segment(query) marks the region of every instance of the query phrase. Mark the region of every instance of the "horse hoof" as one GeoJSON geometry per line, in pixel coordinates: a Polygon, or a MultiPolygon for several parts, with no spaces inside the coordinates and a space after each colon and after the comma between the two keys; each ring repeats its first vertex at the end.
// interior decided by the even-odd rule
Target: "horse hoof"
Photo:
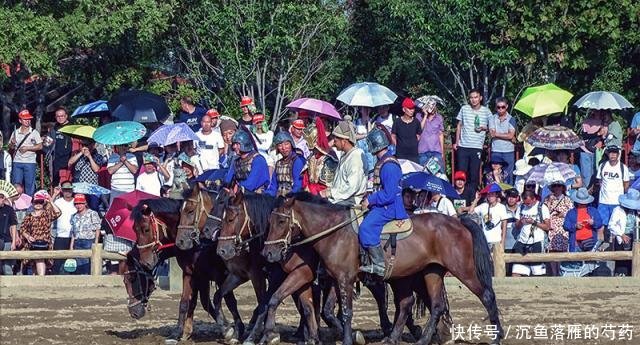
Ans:
{"type": "Polygon", "coordinates": [[[267,341],[269,342],[265,343],[268,345],[279,345],[280,343],[280,335],[275,335],[274,337],[267,341]]]}
{"type": "Polygon", "coordinates": [[[228,343],[226,344],[231,345],[236,345],[240,344],[240,341],[239,340],[235,338],[232,338],[226,342],[228,343]]]}
{"type": "Polygon", "coordinates": [[[422,335],[422,329],[420,326],[416,325],[415,326],[409,327],[410,334],[413,336],[415,342],[419,341],[422,335]]]}
{"type": "Polygon", "coordinates": [[[244,340],[243,345],[254,345],[256,344],[252,341],[245,341],[244,340]]]}
{"type": "Polygon", "coordinates": [[[174,345],[178,343],[178,340],[174,339],[165,339],[164,343],[166,344],[164,345],[174,345]]]}
{"type": "Polygon", "coordinates": [[[396,345],[397,343],[397,341],[393,341],[390,337],[386,337],[382,340],[382,344],[387,345],[396,345]]]}
{"type": "Polygon", "coordinates": [[[230,341],[234,336],[235,331],[233,327],[228,327],[224,332],[224,340],[226,341],[230,341]]]}
{"type": "Polygon", "coordinates": [[[354,339],[356,344],[358,345],[362,345],[366,344],[366,341],[362,332],[360,331],[355,331],[355,334],[354,339]]]}

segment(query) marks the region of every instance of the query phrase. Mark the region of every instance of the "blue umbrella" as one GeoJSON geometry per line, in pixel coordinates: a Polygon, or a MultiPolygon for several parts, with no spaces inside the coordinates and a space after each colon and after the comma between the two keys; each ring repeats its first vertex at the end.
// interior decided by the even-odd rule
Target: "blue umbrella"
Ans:
{"type": "Polygon", "coordinates": [[[164,125],[160,127],[150,135],[147,141],[150,143],[154,142],[161,146],[166,146],[178,142],[192,140],[199,140],[198,136],[194,133],[192,129],[185,123],[178,123],[174,124],[164,125]]]}
{"type": "Polygon", "coordinates": [[[146,133],[146,128],[141,123],[130,121],[119,121],[115,122],[112,122],[97,128],[93,135],[93,139],[97,142],[107,145],[121,145],[131,143],[143,137],[146,133]]]}
{"type": "Polygon", "coordinates": [[[212,170],[207,170],[205,171],[196,178],[195,181],[199,182],[212,181],[220,180],[224,180],[228,171],[228,169],[210,169],[212,170]]]}
{"type": "Polygon", "coordinates": [[[426,172],[413,172],[402,176],[401,185],[404,188],[410,188],[439,193],[444,195],[450,198],[457,199],[461,198],[452,185],[446,181],[426,172]]]}
{"type": "Polygon", "coordinates": [[[94,184],[83,182],[75,182],[77,183],[73,183],[73,192],[76,193],[86,194],[91,195],[95,195],[110,194],[110,190],[94,184]]]}
{"type": "Polygon", "coordinates": [[[342,102],[350,106],[361,106],[374,107],[384,105],[393,104],[397,96],[396,94],[386,87],[377,83],[367,82],[357,83],[351,85],[345,89],[338,95],[337,99],[342,102]]]}
{"type": "Polygon", "coordinates": [[[75,109],[73,113],[72,112],[72,117],[91,116],[99,116],[103,114],[109,114],[109,109],[106,101],[102,100],[97,101],[82,105],[75,109]]]}

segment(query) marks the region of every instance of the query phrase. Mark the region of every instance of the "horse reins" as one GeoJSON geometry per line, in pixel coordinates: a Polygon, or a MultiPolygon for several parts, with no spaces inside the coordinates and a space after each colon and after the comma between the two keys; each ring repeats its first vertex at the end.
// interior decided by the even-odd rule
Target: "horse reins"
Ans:
{"type": "Polygon", "coordinates": [[[137,244],[136,247],[139,249],[144,249],[158,245],[159,245],[158,251],[159,250],[163,249],[171,246],[175,244],[163,244],[160,240],[160,228],[164,237],[164,238],[168,238],[167,229],[167,225],[162,221],[156,218],[153,212],[148,216],[150,218],[153,237],[153,241],[145,245],[141,245],[137,244]]]}

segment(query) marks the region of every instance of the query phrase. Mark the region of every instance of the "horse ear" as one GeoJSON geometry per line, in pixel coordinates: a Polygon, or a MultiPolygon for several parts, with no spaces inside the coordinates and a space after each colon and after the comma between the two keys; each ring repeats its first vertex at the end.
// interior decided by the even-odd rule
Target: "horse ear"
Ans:
{"type": "Polygon", "coordinates": [[[293,205],[293,204],[295,201],[295,197],[289,197],[285,199],[284,205],[288,207],[294,206],[293,205]]]}
{"type": "Polygon", "coordinates": [[[237,184],[235,189],[234,187],[233,200],[233,204],[235,205],[239,205],[243,200],[243,193],[239,192],[237,186],[237,184]]]}
{"type": "Polygon", "coordinates": [[[147,204],[143,204],[142,206],[142,210],[147,210],[148,206],[147,204]]]}

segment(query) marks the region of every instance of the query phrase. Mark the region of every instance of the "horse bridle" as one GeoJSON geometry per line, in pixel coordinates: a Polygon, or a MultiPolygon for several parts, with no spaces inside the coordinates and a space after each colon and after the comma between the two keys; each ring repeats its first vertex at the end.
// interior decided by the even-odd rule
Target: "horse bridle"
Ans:
{"type": "Polygon", "coordinates": [[[138,282],[137,287],[139,291],[137,293],[134,291],[133,284],[131,286],[133,296],[128,297],[128,302],[127,307],[130,308],[134,307],[140,304],[146,304],[148,301],[150,295],[155,288],[154,280],[155,272],[157,265],[151,271],[147,271],[140,263],[138,259],[132,256],[131,258],[133,262],[134,268],[133,270],[128,270],[122,274],[126,277],[136,274],[138,278],[138,282]],[[143,278],[147,284],[152,284],[151,290],[143,288],[142,284],[143,278]],[[131,302],[132,298],[136,301],[131,302]],[[138,298],[141,296],[143,298],[138,298]]]}
{"type": "Polygon", "coordinates": [[[200,229],[199,225],[203,214],[208,218],[221,222],[221,219],[215,216],[211,215],[209,211],[205,209],[204,201],[201,190],[198,193],[197,199],[190,198],[185,200],[185,202],[182,207],[181,212],[185,212],[184,211],[186,207],[186,201],[196,203],[196,207],[197,209],[194,221],[194,223],[190,225],[178,225],[177,230],[184,229],[191,230],[188,237],[198,245],[200,241],[200,229]]]}
{"type": "Polygon", "coordinates": [[[168,238],[167,229],[167,225],[162,221],[156,218],[152,211],[151,214],[148,216],[151,222],[151,226],[152,230],[153,238],[152,242],[142,245],[136,244],[137,249],[145,249],[151,247],[155,248],[157,246],[162,246],[162,242],[160,240],[160,231],[161,229],[163,234],[164,238],[168,238]]]}
{"type": "MultiPolygon", "coordinates": [[[[246,203],[243,200],[242,205],[244,215],[244,219],[241,228],[234,235],[226,236],[222,236],[218,237],[218,241],[226,241],[233,240],[236,247],[241,249],[249,243],[259,237],[263,235],[262,233],[254,235],[251,230],[251,223],[247,209],[246,203]],[[241,239],[246,229],[249,234],[249,238],[245,240],[241,239]]],[[[237,206],[227,206],[230,208],[236,210],[241,209],[237,206]]],[[[224,218],[226,211],[223,214],[223,218],[224,218]]]]}

